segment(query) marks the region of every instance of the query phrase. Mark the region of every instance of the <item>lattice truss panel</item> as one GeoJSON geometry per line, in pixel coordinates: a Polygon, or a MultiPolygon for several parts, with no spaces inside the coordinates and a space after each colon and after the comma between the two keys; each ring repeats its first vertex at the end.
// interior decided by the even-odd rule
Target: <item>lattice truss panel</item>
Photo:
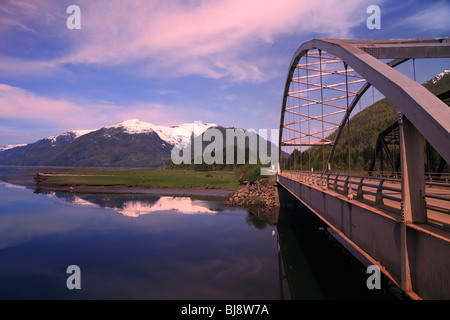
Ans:
{"type": "Polygon", "coordinates": [[[281,146],[292,147],[302,150],[310,146],[316,146],[333,145],[334,141],[326,138],[341,125],[351,101],[366,82],[366,80],[340,59],[322,50],[310,50],[300,58],[299,62],[293,72],[286,100],[281,146]]]}

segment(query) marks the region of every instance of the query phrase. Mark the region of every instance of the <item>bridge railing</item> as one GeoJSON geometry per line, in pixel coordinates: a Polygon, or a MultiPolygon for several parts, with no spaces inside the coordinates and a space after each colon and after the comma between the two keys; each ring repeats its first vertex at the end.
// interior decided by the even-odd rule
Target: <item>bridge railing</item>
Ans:
{"type": "MultiPolygon", "coordinates": [[[[425,180],[431,182],[437,182],[446,183],[446,184],[450,183],[450,173],[425,172],[425,180]]],[[[401,179],[401,172],[391,171],[368,171],[366,172],[357,172],[357,174],[367,176],[381,177],[392,178],[401,179]]]]}
{"type": "MultiPolygon", "coordinates": [[[[402,200],[401,177],[400,173],[387,172],[379,173],[371,172],[370,175],[351,175],[344,173],[301,171],[284,170],[281,174],[297,181],[337,192],[356,200],[361,200],[365,199],[374,202],[378,205],[383,205],[395,208],[400,209],[402,200]]],[[[427,173],[425,182],[426,188],[426,195],[427,209],[450,215],[450,183],[449,174],[431,174],[427,173]]]]}

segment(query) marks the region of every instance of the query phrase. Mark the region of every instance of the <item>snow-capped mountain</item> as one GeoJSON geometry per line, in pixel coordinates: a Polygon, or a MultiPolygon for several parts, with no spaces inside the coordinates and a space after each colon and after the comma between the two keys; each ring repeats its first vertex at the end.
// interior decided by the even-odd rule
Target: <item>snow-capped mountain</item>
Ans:
{"type": "Polygon", "coordinates": [[[129,119],[114,125],[92,130],[75,130],[66,132],[60,135],[46,137],[34,143],[25,145],[4,147],[0,153],[0,164],[5,165],[61,166],[136,166],[143,167],[160,166],[170,158],[171,151],[175,145],[182,146],[188,145],[194,137],[202,134],[210,128],[226,129],[214,123],[186,123],[175,126],[164,126],[156,125],[136,119],[129,119]]]}
{"type": "MultiPolygon", "coordinates": [[[[143,134],[155,132],[160,138],[171,145],[175,145],[187,139],[190,139],[192,135],[203,134],[208,129],[214,127],[219,127],[219,125],[212,123],[186,123],[175,126],[164,126],[156,125],[136,119],[130,119],[121,122],[115,125],[102,128],[107,130],[120,130],[124,133],[131,134],[143,134]]],[[[54,147],[63,144],[71,143],[78,138],[89,133],[100,130],[101,129],[93,129],[89,130],[71,130],[59,135],[46,137],[38,141],[48,141],[54,147]]],[[[28,146],[32,144],[19,144],[15,145],[0,146],[0,152],[20,147],[28,146]]],[[[105,133],[106,137],[109,133],[105,133]]]]}

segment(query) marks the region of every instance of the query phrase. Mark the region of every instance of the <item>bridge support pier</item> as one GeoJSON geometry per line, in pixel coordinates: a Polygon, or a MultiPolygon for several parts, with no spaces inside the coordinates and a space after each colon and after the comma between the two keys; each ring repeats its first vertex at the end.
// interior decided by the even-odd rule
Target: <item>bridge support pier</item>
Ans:
{"type": "Polygon", "coordinates": [[[427,214],[425,196],[425,183],[424,174],[425,170],[424,161],[424,140],[422,135],[414,126],[410,121],[399,112],[398,116],[400,139],[400,153],[402,184],[402,217],[401,240],[401,286],[404,291],[410,293],[415,291],[415,280],[413,277],[416,273],[414,269],[416,264],[415,259],[416,246],[415,243],[414,230],[409,228],[413,224],[421,224],[427,222],[427,214]]]}

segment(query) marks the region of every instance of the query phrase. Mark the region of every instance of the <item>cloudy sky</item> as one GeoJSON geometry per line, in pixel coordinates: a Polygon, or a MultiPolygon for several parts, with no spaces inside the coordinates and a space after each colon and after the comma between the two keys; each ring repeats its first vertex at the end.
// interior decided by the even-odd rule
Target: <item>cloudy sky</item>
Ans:
{"type": "MultiPolygon", "coordinates": [[[[180,123],[197,121],[218,123],[222,125],[257,129],[278,127],[283,88],[288,66],[295,51],[304,42],[316,38],[413,38],[450,36],[450,3],[446,1],[285,0],[72,0],[0,0],[0,145],[30,143],[44,137],[75,129],[92,129],[115,124],[123,120],[135,118],[160,125],[175,125],[180,123]],[[369,30],[366,25],[368,5],[377,4],[381,9],[381,29],[369,30]],[[72,3],[78,5],[81,10],[81,29],[67,29],[66,22],[71,14],[65,12],[72,3]]],[[[422,82],[450,67],[449,58],[430,61],[416,61],[417,82],[422,82]]],[[[405,63],[403,72],[411,74],[413,69],[405,63]]]]}

